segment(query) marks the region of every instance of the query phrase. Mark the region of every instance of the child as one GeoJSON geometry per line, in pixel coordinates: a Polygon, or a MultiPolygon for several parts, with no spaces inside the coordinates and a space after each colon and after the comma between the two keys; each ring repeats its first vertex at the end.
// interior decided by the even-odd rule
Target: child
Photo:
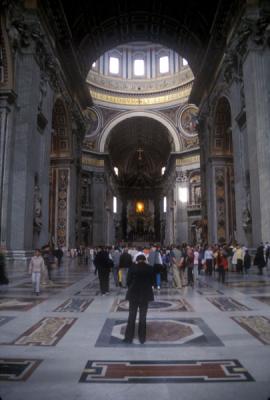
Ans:
{"type": "Polygon", "coordinates": [[[45,266],[43,257],[41,255],[41,251],[38,249],[35,250],[35,255],[31,258],[29,266],[29,272],[32,276],[32,281],[36,295],[38,296],[40,291],[40,285],[41,273],[45,270],[45,266]]]}

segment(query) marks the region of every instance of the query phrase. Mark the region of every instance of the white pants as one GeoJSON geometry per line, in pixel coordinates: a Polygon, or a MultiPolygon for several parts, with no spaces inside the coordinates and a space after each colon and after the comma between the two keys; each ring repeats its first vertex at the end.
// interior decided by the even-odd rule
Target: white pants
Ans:
{"type": "Polygon", "coordinates": [[[32,272],[32,282],[34,286],[36,294],[37,293],[41,292],[40,291],[40,283],[41,273],[39,272],[32,272]]]}

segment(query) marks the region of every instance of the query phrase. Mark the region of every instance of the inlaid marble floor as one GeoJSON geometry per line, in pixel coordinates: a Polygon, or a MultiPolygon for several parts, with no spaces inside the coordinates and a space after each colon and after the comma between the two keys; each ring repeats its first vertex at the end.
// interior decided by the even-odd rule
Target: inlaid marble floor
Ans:
{"type": "Polygon", "coordinates": [[[66,259],[62,267],[53,271],[53,285],[43,287],[39,298],[33,295],[29,276],[23,271],[9,270],[10,285],[0,287],[0,396],[2,400],[104,400],[137,400],[141,398],[160,400],[176,399],[187,400],[269,400],[270,393],[270,271],[266,270],[259,278],[253,270],[247,277],[230,272],[225,285],[218,283],[215,277],[201,276],[194,288],[188,287],[178,290],[166,286],[155,294],[155,300],[149,305],[147,339],[144,345],[139,344],[136,334],[133,345],[122,343],[128,314],[128,304],[125,300],[126,289],[115,288],[112,278],[110,295],[100,296],[98,281],[92,267],[77,265],[77,260],[66,259]]]}

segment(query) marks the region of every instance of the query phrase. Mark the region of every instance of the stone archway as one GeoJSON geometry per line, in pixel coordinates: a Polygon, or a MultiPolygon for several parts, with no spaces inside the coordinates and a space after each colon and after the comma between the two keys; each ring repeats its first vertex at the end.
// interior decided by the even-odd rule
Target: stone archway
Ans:
{"type": "Polygon", "coordinates": [[[134,117],[145,117],[153,119],[159,122],[168,129],[173,141],[174,147],[173,151],[181,151],[183,148],[180,137],[179,137],[176,129],[169,120],[155,112],[151,111],[128,111],[130,112],[123,113],[112,120],[105,126],[99,138],[98,148],[100,152],[104,153],[105,149],[106,142],[112,129],[116,126],[121,122],[127,119],[134,117]]]}

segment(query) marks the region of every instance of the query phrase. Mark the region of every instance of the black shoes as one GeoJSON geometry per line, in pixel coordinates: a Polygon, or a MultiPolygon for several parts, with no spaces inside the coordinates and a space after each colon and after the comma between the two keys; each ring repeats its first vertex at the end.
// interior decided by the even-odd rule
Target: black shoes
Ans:
{"type": "Polygon", "coordinates": [[[122,340],[123,343],[132,344],[133,340],[132,340],[125,338],[122,340]]]}

